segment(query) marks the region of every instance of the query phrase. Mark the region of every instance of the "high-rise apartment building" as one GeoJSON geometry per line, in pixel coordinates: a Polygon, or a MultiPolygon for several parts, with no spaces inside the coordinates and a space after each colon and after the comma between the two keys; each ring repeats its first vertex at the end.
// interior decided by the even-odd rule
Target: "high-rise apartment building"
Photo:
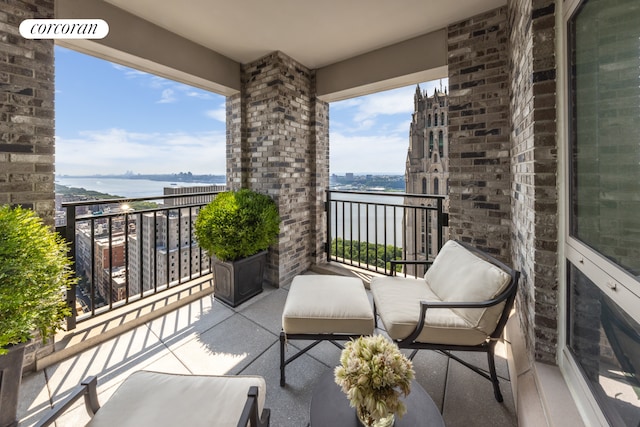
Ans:
{"type": "Polygon", "coordinates": [[[221,192],[226,190],[226,185],[213,184],[211,185],[189,186],[188,187],[178,186],[164,187],[163,194],[168,195],[189,194],[192,196],[179,198],[165,199],[164,202],[164,206],[178,206],[188,204],[205,204],[209,202],[213,199],[213,196],[209,194],[196,194],[201,193],[221,192]]]}
{"type": "Polygon", "coordinates": [[[166,187],[163,194],[184,194],[189,196],[165,200],[164,207],[169,209],[154,210],[141,213],[123,210],[122,215],[105,218],[96,217],[76,223],[76,257],[77,270],[87,284],[93,283],[99,303],[109,303],[140,295],[147,291],[173,285],[200,276],[201,271],[205,272],[209,270],[209,257],[198,246],[194,236],[194,223],[199,211],[198,205],[205,204],[212,199],[213,195],[198,195],[194,193],[224,191],[226,187],[218,185],[208,185],[193,187],[166,187]]]}
{"type": "Polygon", "coordinates": [[[182,208],[170,210],[168,216],[165,211],[158,213],[147,213],[136,216],[136,226],[134,231],[129,233],[129,291],[131,296],[158,287],[163,287],[177,282],[182,279],[188,279],[201,271],[209,270],[209,258],[198,246],[194,236],[193,223],[197,216],[198,211],[194,208],[182,208]]]}
{"type": "MultiPolygon", "coordinates": [[[[417,86],[414,98],[414,111],[410,128],[410,138],[405,171],[406,193],[441,195],[445,195],[444,210],[448,210],[449,175],[448,122],[448,114],[449,98],[446,90],[435,90],[433,95],[429,96],[417,86]]],[[[413,211],[408,208],[405,220],[406,235],[411,236],[417,235],[419,239],[407,239],[403,243],[408,259],[426,260],[434,257],[437,249],[437,216],[436,212],[413,211]]],[[[413,205],[429,204],[428,201],[407,197],[406,204],[413,205]]],[[[448,231],[445,227],[445,241],[448,237],[448,231]]],[[[436,203],[430,202],[434,207],[436,203]]]]}

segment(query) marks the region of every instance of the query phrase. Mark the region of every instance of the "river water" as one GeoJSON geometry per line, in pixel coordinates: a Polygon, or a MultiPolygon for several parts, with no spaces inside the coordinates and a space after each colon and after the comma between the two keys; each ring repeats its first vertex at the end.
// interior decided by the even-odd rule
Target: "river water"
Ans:
{"type": "MultiPolygon", "coordinates": [[[[159,181],[143,179],[112,178],[100,177],[93,177],[89,178],[81,177],[56,177],[55,183],[70,187],[82,188],[107,194],[130,198],[150,196],[162,195],[164,187],[174,187],[178,186],[185,187],[205,185],[216,185],[212,183],[184,182],[179,183],[168,181],[159,181]]],[[[225,185],[225,183],[215,183],[219,185],[225,185]]]]}
{"type": "MultiPolygon", "coordinates": [[[[382,205],[400,205],[405,201],[402,196],[372,194],[370,195],[333,193],[332,198],[336,202],[333,206],[331,214],[332,223],[331,228],[331,239],[338,237],[347,240],[358,240],[401,247],[403,227],[402,219],[404,210],[400,207],[386,206],[382,205]],[[365,204],[354,202],[367,202],[365,204]]],[[[82,188],[108,194],[129,198],[162,195],[164,187],[210,185],[212,183],[181,183],[140,179],[93,177],[64,177],[56,177],[56,183],[64,186],[82,188]]]]}

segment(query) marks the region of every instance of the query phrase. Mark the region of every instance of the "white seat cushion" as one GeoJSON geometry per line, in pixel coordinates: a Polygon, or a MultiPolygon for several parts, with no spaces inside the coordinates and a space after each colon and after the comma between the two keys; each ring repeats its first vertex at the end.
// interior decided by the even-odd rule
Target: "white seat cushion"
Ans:
{"type": "Polygon", "coordinates": [[[358,278],[327,275],[298,275],[293,280],[283,309],[282,322],[283,331],[288,334],[352,334],[369,335],[373,333],[374,327],[374,320],[372,308],[362,281],[358,278]]]}
{"type": "MultiPolygon", "coordinates": [[[[506,289],[512,278],[509,274],[491,263],[482,259],[468,250],[457,242],[450,240],[442,247],[432,265],[426,272],[424,277],[427,284],[440,300],[450,302],[479,302],[493,299],[506,289]]],[[[454,312],[467,321],[472,327],[489,334],[493,332],[504,306],[504,302],[488,309],[475,309],[453,308],[454,312]]]]}
{"type": "MultiPolygon", "coordinates": [[[[423,279],[415,279],[400,277],[373,277],[370,287],[379,316],[389,336],[395,340],[404,339],[414,331],[418,323],[420,315],[420,301],[441,301],[429,288],[423,279]]],[[[456,345],[474,345],[479,344],[486,340],[487,334],[473,328],[466,320],[450,309],[431,309],[427,311],[425,325],[416,342],[456,345]]]]}
{"type": "Polygon", "coordinates": [[[87,425],[94,427],[122,427],[131,426],[140,427],[187,426],[191,427],[202,426],[236,427],[247,399],[247,394],[251,386],[258,386],[258,413],[261,414],[264,407],[266,388],[264,378],[256,376],[215,376],[181,375],[142,371],[138,371],[129,376],[118,388],[87,425]]]}

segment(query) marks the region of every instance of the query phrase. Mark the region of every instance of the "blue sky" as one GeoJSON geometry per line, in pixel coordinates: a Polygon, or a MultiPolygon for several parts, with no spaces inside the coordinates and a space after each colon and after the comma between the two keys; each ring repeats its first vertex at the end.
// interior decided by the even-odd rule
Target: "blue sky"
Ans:
{"type": "MultiPolygon", "coordinates": [[[[140,173],[168,173],[191,172],[195,174],[225,174],[225,100],[223,96],[135,70],[56,46],[55,50],[56,80],[56,173],[63,175],[140,173]]],[[[330,172],[341,175],[348,172],[404,174],[415,85],[407,87],[337,102],[330,103],[330,172]]],[[[441,82],[420,83],[431,95],[441,82]]]]}

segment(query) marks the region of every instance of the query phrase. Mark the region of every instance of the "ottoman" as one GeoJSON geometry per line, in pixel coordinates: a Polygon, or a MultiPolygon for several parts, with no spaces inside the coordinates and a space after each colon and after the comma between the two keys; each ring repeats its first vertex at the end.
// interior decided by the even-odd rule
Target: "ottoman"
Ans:
{"type": "Polygon", "coordinates": [[[324,340],[328,340],[338,347],[343,348],[336,340],[347,340],[361,336],[374,334],[374,314],[362,282],[359,278],[328,275],[298,275],[293,280],[283,309],[282,322],[282,330],[280,334],[280,364],[281,376],[280,385],[285,386],[285,366],[324,340]],[[315,341],[285,361],[285,346],[287,339],[310,340],[315,341]]]}

